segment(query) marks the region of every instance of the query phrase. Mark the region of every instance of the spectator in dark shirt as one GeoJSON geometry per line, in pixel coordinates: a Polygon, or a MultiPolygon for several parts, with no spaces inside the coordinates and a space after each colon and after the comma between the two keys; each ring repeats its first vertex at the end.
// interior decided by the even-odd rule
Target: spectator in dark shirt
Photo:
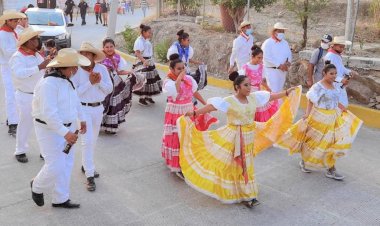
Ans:
{"type": "Polygon", "coordinates": [[[86,18],[87,8],[89,7],[87,3],[83,0],[81,0],[79,4],[78,3],[78,8],[79,8],[82,20],[82,24],[80,25],[86,25],[85,16],[86,18]]]}
{"type": "Polygon", "coordinates": [[[73,15],[73,10],[75,6],[75,4],[73,0],[66,0],[65,5],[66,9],[65,7],[65,13],[67,17],[69,14],[70,18],[70,23],[72,23],[73,15]]]}
{"type": "Polygon", "coordinates": [[[103,2],[101,4],[101,11],[103,19],[103,26],[107,26],[108,24],[108,10],[109,4],[105,1],[107,0],[103,0],[103,2]]]}

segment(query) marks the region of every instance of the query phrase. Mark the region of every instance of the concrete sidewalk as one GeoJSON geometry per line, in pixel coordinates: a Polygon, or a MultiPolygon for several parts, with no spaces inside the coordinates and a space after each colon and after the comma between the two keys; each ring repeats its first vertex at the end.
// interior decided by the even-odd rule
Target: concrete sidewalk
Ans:
{"type": "MultiPolygon", "coordinates": [[[[363,127],[360,131],[349,156],[338,161],[337,169],[347,177],[342,183],[324,177],[323,172],[314,172],[310,174],[304,174],[298,169],[299,156],[289,156],[285,151],[273,148],[261,154],[255,159],[256,177],[259,185],[261,205],[249,210],[244,205],[225,205],[192,189],[168,170],[164,164],[160,150],[165,103],[165,99],[162,95],[156,98],[157,102],[154,106],[144,107],[137,104],[138,98],[134,97],[132,110],[127,116],[127,121],[116,136],[100,135],[95,156],[96,169],[102,175],[96,180],[97,190],[91,194],[85,187],[85,177],[80,170],[81,162],[80,145],[76,144],[77,150],[71,185],[71,200],[81,203],[81,209],[69,210],[52,208],[50,194],[45,193],[45,206],[37,207],[31,199],[29,182],[38,172],[44,163],[39,158],[38,146],[35,138],[31,139],[31,150],[28,155],[30,163],[24,164],[18,163],[14,157],[15,139],[7,135],[4,111],[0,111],[0,139],[2,147],[0,154],[0,225],[216,225],[375,225],[380,225],[380,171],[379,162],[380,130],[370,129],[363,127]]],[[[207,97],[230,95],[229,91],[209,86],[201,92],[207,97]]],[[[224,116],[217,112],[215,115],[222,119],[220,125],[224,124],[224,116]]],[[[3,101],[3,89],[0,88],[0,97],[3,101]]],[[[0,109],[4,109],[4,103],[0,102],[0,109]]]]}

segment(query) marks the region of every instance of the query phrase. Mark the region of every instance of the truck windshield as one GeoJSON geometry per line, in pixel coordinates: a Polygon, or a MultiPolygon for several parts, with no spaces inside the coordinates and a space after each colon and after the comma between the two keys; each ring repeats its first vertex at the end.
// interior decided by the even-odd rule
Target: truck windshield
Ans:
{"type": "Polygon", "coordinates": [[[64,26],[64,22],[62,13],[58,12],[26,12],[26,13],[28,17],[28,21],[30,25],[35,25],[54,26],[64,26]]]}

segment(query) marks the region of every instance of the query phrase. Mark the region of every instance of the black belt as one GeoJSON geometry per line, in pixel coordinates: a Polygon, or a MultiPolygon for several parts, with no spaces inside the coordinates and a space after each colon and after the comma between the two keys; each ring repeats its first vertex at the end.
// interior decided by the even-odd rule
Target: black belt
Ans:
{"type": "Polygon", "coordinates": [[[142,57],[147,60],[151,59],[151,57],[142,57]]]}
{"type": "Polygon", "coordinates": [[[91,103],[86,103],[82,102],[80,103],[84,106],[96,107],[101,105],[103,103],[99,102],[91,103]]]}
{"type": "Polygon", "coordinates": [[[280,68],[274,67],[266,67],[269,68],[274,69],[278,69],[280,68]]]}
{"type": "MultiPolygon", "coordinates": [[[[40,123],[43,124],[47,125],[47,123],[46,122],[39,119],[35,119],[35,121],[40,123]]],[[[67,123],[62,125],[66,126],[64,127],[70,127],[72,123],[67,123]]]]}

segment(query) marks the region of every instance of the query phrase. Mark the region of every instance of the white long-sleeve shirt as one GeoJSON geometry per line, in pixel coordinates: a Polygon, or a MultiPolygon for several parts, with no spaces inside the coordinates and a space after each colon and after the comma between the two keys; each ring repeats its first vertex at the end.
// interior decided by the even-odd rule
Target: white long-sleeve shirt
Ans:
{"type": "MultiPolygon", "coordinates": [[[[189,61],[193,58],[194,52],[193,48],[190,45],[189,48],[189,52],[187,60],[184,54],[181,59],[185,64],[187,73],[188,72],[190,72],[189,61]]],[[[178,49],[176,45],[177,44],[172,44],[168,50],[167,54],[167,58],[169,61],[169,57],[173,54],[180,54],[178,53],[178,49]]]]}
{"type": "Polygon", "coordinates": [[[101,79],[99,83],[92,85],[89,79],[89,72],[88,72],[81,68],[79,68],[76,74],[71,79],[75,87],[79,97],[80,101],[84,103],[89,103],[102,102],[108,94],[112,92],[113,86],[109,73],[106,67],[103,65],[96,63],[93,69],[93,73],[94,72],[100,73],[101,79]]]}
{"type": "Polygon", "coordinates": [[[235,61],[239,70],[241,69],[243,65],[250,61],[251,55],[251,47],[252,49],[254,43],[254,39],[252,35],[248,35],[249,39],[247,39],[241,35],[240,35],[233,41],[233,45],[232,52],[230,58],[230,67],[234,65],[235,61]]]}
{"type": "Polygon", "coordinates": [[[17,33],[18,37],[25,29],[23,26],[19,25],[17,25],[15,29],[15,32],[17,33]]]}
{"type": "Polygon", "coordinates": [[[265,67],[270,68],[276,68],[283,64],[288,60],[288,62],[292,62],[292,55],[291,50],[287,41],[286,40],[282,40],[278,42],[272,38],[267,38],[269,39],[265,40],[262,46],[263,54],[263,63],[265,67]]]}
{"type": "Polygon", "coordinates": [[[35,55],[24,55],[21,51],[17,51],[10,59],[9,63],[11,67],[13,83],[15,87],[15,89],[25,93],[33,93],[35,87],[37,83],[45,74],[45,70],[39,70],[38,65],[45,61],[39,53],[35,53],[35,55]]]}
{"type": "Polygon", "coordinates": [[[12,56],[17,50],[17,39],[14,33],[13,32],[1,31],[0,32],[0,64],[8,64],[10,59],[12,56]]]}
{"type": "Polygon", "coordinates": [[[140,51],[142,55],[142,57],[152,57],[153,55],[153,49],[152,45],[150,41],[145,39],[141,36],[135,40],[133,51],[140,51]]]}
{"type": "Polygon", "coordinates": [[[77,120],[81,121],[85,121],[83,115],[81,107],[82,107],[78,97],[76,91],[67,79],[66,79],[49,76],[40,80],[35,87],[32,105],[32,117],[46,122],[46,127],[59,135],[64,136],[69,132],[69,129],[62,124],[68,123],[77,123],[77,120]]]}
{"type": "Polygon", "coordinates": [[[345,74],[349,75],[348,74],[352,71],[351,70],[345,67],[343,63],[343,59],[342,59],[341,55],[335,53],[329,52],[328,52],[324,58],[324,61],[330,61],[331,64],[335,65],[335,66],[337,70],[337,76],[335,80],[340,83],[343,79],[345,74]]]}

